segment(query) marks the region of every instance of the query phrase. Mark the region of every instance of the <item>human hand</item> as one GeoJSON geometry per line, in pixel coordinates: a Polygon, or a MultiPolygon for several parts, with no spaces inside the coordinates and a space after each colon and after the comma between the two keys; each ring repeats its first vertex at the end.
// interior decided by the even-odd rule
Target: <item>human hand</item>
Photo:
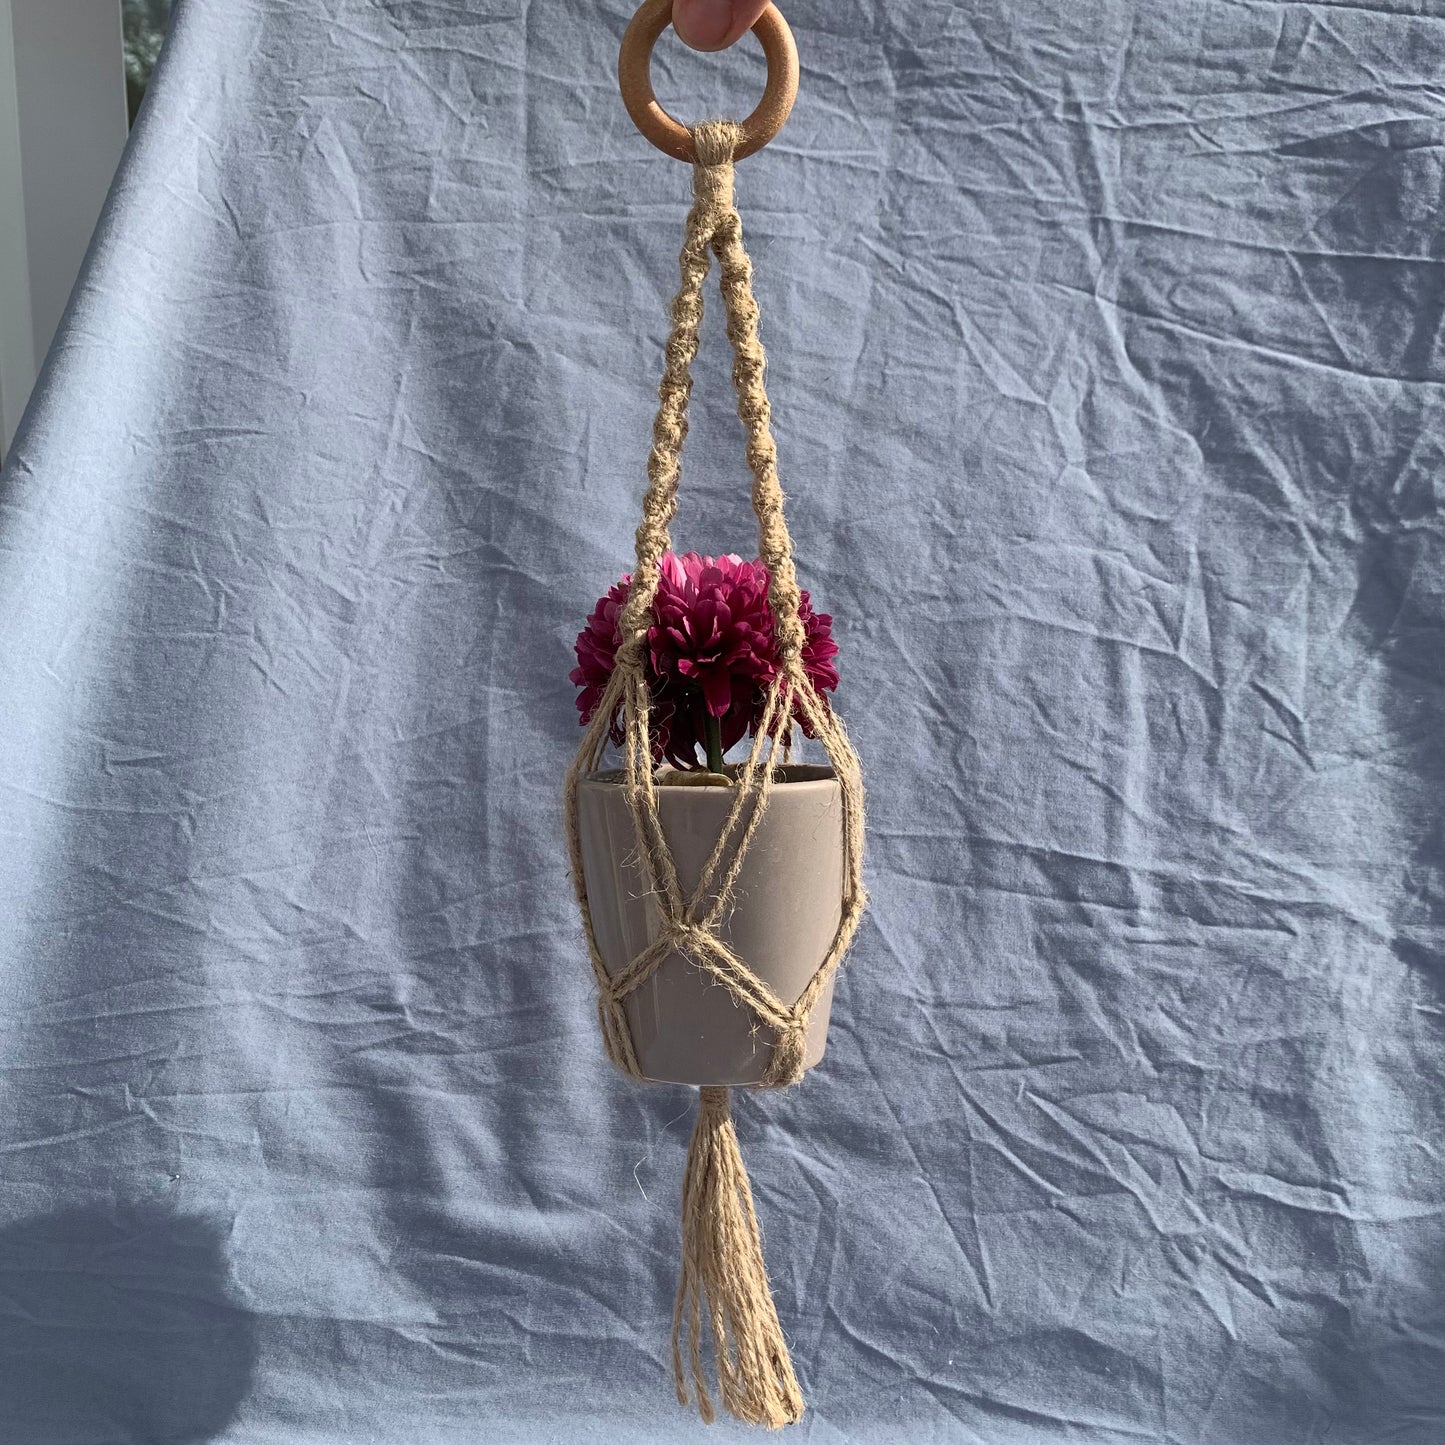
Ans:
{"type": "Polygon", "coordinates": [[[693,48],[704,51],[717,51],[732,45],[748,31],[768,4],[770,0],[674,0],[673,26],[679,38],[693,48]]]}

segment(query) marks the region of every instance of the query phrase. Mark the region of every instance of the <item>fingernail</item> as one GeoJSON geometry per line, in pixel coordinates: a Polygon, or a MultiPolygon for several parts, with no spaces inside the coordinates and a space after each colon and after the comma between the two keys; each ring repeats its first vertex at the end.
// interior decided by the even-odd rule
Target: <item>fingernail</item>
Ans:
{"type": "Polygon", "coordinates": [[[727,39],[733,20],[731,0],[676,0],[673,18],[674,27],[685,43],[699,50],[709,50],[721,47],[727,39]]]}

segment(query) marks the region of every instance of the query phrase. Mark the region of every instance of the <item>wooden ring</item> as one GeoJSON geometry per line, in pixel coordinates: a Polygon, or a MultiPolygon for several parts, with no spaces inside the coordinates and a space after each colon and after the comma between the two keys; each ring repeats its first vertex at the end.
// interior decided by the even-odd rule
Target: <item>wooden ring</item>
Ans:
{"type": "MultiPolygon", "coordinates": [[[[672,0],[645,0],[629,24],[623,38],[618,61],[619,87],[628,113],[642,135],[663,152],[690,163],[696,159],[691,131],[676,120],[658,103],[650,79],[650,63],[653,46],[672,20],[672,0]]],[[[790,28],[774,4],[768,4],[752,28],[762,46],[767,62],[767,80],[762,100],[741,125],[742,135],[733,158],[739,160],[758,151],[779,132],[789,115],[796,98],[799,76],[797,51],[790,28]]]]}

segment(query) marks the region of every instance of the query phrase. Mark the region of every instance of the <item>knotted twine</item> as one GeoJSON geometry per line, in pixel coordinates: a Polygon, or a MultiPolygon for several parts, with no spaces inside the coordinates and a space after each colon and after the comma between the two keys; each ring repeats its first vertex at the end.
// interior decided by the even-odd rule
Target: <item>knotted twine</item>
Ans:
{"type": "MultiPolygon", "coordinates": [[[[627,1075],[641,1079],[624,1003],[671,955],[680,954],[722,986],[774,1036],[762,1088],[783,1087],[801,1079],[809,1017],[856,933],[863,910],[863,790],[859,762],[840,720],[814,688],[803,665],[805,630],[770,421],[752,273],[733,196],[734,152],[742,132],[734,122],[708,121],[694,127],[693,199],[680,258],[681,287],[674,299],[630,589],[621,614],[614,670],[566,778],[564,801],[571,870],[598,992],[599,1021],[608,1056],[627,1075]],[[714,255],[718,259],[739,415],[745,426],[760,555],[767,568],[778,670],[767,691],[749,755],[736,774],[729,816],[695,887],[685,897],[659,815],[646,668],[647,638],[663,555],[669,550],[703,304],[702,289],[714,255]],[[801,716],[831,762],[842,792],[844,875],[839,924],[826,955],[796,1002],[786,1004],[719,938],[747,850],[759,826],[795,714],[801,716]],[[646,882],[661,921],[655,941],[615,974],[609,974],[597,944],[584,881],[577,799],[580,780],[599,768],[619,704],[623,722],[623,784],[646,882]]],[[[704,1317],[710,1327],[719,1395],[728,1412],[749,1423],[778,1427],[800,1419],[804,1406],[769,1287],[751,1189],[738,1147],[727,1087],[703,1087],[686,1163],[682,1208],[682,1261],[672,1327],[673,1369],[679,1404],[688,1403],[688,1375],[703,1420],[715,1418],[701,1357],[704,1317]]]]}

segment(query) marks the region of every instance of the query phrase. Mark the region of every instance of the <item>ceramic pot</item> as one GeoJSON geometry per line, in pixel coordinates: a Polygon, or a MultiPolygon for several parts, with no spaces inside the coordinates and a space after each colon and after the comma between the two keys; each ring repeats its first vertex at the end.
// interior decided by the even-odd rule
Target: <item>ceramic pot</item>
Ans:
{"type": "MultiPolygon", "coordinates": [[[[733,907],[720,924],[717,935],[787,1004],[795,1004],[827,953],[840,921],[844,880],[843,809],[840,786],[830,767],[794,764],[781,767],[737,880],[733,907]]],[[[747,1085],[764,1078],[775,1032],[684,955],[672,954],[624,1003],[638,1064],[648,1080],[696,1085],[747,1085]]],[[[620,771],[583,778],[578,789],[578,818],[585,885],[598,947],[608,972],[615,975],[661,934],[660,913],[648,890],[620,771]]],[[[729,786],[658,786],[660,823],[673,855],[685,897],[694,889],[729,815],[735,792],[729,786]]],[[[830,978],[812,1013],[803,1064],[812,1068],[823,1056],[833,988],[830,978]]]]}

